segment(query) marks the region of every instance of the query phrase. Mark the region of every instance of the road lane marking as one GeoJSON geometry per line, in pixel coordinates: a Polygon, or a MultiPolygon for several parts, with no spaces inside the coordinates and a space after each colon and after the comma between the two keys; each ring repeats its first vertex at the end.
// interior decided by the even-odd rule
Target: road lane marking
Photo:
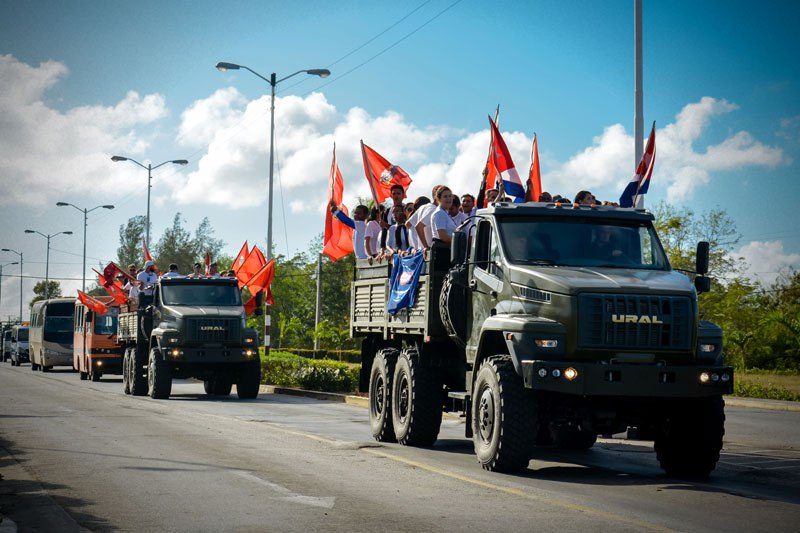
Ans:
{"type": "Polygon", "coordinates": [[[278,484],[271,482],[245,471],[234,471],[235,474],[239,476],[269,488],[282,496],[276,499],[308,506],[332,509],[335,504],[335,497],[322,497],[308,496],[293,492],[289,489],[278,484]]]}
{"type": "MultiPolygon", "coordinates": [[[[676,531],[667,527],[630,517],[581,505],[565,500],[549,497],[538,496],[514,487],[506,487],[416,461],[410,460],[383,450],[364,446],[361,451],[366,453],[398,462],[453,479],[488,489],[510,494],[521,498],[556,506],[569,510],[589,514],[619,523],[631,525],[640,529],[672,533],[676,531]]],[[[344,441],[329,439],[316,435],[294,430],[269,422],[262,422],[253,420],[241,419],[240,420],[265,425],[287,434],[302,437],[333,446],[340,444],[344,441]]],[[[258,478],[252,477],[263,483],[270,483],[258,478]]],[[[217,417],[230,419],[222,415],[211,415],[217,417]]]]}

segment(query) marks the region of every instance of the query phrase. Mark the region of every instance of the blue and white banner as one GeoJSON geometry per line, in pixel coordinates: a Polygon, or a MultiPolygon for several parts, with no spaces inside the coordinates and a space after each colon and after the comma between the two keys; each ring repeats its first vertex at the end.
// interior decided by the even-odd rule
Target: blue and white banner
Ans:
{"type": "Polygon", "coordinates": [[[388,306],[388,312],[394,316],[400,309],[413,307],[415,303],[419,278],[424,266],[424,254],[416,254],[402,257],[395,255],[394,260],[390,283],[390,290],[388,306]]]}

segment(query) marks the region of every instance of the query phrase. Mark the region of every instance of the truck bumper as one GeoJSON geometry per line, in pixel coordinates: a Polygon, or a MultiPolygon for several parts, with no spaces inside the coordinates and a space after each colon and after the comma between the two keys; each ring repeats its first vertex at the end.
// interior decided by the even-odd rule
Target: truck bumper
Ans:
{"type": "Polygon", "coordinates": [[[118,354],[104,354],[100,355],[96,354],[92,354],[91,359],[91,364],[103,374],[122,374],[122,357],[118,354]]]}
{"type": "Polygon", "coordinates": [[[231,363],[246,362],[258,359],[258,347],[239,347],[210,348],[204,347],[184,347],[162,348],[162,352],[166,361],[178,363],[231,363]]]}
{"type": "Polygon", "coordinates": [[[530,389],[586,396],[665,397],[704,397],[733,393],[733,368],[728,366],[665,366],[630,364],[592,364],[575,362],[529,361],[522,361],[523,376],[525,387],[530,389]],[[574,377],[570,380],[566,377],[574,373],[574,377]]]}

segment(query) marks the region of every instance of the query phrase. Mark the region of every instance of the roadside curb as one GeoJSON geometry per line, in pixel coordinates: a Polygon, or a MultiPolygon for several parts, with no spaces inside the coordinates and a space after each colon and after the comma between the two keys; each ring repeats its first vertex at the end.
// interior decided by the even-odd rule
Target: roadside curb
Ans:
{"type": "MultiPolygon", "coordinates": [[[[368,398],[359,396],[345,394],[314,391],[269,385],[261,385],[259,392],[264,393],[281,394],[304,397],[350,404],[368,408],[368,398]]],[[[800,412],[800,402],[796,402],[738,397],[732,396],[724,396],[726,406],[776,411],[800,412]]]]}
{"type": "Polygon", "coordinates": [[[774,400],[738,397],[734,396],[724,396],[726,406],[777,411],[800,412],[800,402],[774,400]]]}

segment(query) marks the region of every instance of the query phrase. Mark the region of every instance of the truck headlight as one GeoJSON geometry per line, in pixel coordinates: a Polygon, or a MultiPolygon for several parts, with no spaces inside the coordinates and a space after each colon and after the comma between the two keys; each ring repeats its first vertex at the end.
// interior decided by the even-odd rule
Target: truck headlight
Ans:
{"type": "Polygon", "coordinates": [[[714,344],[701,344],[700,347],[701,352],[708,353],[712,353],[716,351],[716,345],[714,344]]]}
{"type": "Polygon", "coordinates": [[[180,343],[180,337],[172,336],[165,338],[165,343],[168,345],[176,345],[180,343]]]}
{"type": "Polygon", "coordinates": [[[566,369],[565,369],[563,374],[566,379],[570,381],[574,380],[578,375],[578,371],[574,368],[570,367],[566,369]]]}
{"type": "Polygon", "coordinates": [[[556,348],[558,345],[558,340],[554,339],[535,339],[534,342],[535,345],[540,348],[556,348]]]}
{"type": "Polygon", "coordinates": [[[704,384],[708,383],[711,379],[710,373],[708,372],[701,372],[699,376],[699,379],[700,383],[704,384]]]}

